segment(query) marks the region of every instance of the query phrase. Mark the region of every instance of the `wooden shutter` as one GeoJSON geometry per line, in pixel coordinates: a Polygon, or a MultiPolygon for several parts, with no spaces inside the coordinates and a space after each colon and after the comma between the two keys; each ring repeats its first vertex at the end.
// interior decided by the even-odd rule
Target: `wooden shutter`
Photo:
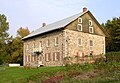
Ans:
{"type": "Polygon", "coordinates": [[[58,56],[56,57],[58,57],[58,61],[60,61],[60,52],[58,52],[58,56]]]}
{"type": "Polygon", "coordinates": [[[53,61],[55,61],[55,52],[53,52],[53,61]]]}

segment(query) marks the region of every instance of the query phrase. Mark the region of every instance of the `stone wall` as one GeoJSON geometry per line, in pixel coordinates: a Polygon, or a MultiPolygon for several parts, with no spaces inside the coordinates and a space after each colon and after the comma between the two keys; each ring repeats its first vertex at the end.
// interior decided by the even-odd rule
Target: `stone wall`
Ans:
{"type": "Polygon", "coordinates": [[[79,32],[67,29],[66,30],[67,35],[65,36],[67,36],[67,40],[66,45],[67,43],[66,47],[67,45],[67,53],[68,55],[66,56],[70,56],[74,58],[75,58],[75,56],[83,57],[82,56],[84,53],[84,56],[87,55],[89,56],[92,51],[93,56],[96,56],[100,54],[105,54],[105,37],[103,36],[95,35],[87,33],[79,32]],[[82,39],[82,45],[81,46],[79,45],[78,40],[79,38],[82,39]],[[93,42],[93,46],[90,46],[90,40],[94,41],[93,42]]]}
{"type": "Polygon", "coordinates": [[[63,64],[63,50],[62,52],[63,46],[62,47],[63,41],[63,36],[62,38],[63,34],[62,31],[54,31],[54,32],[40,36],[32,38],[28,40],[25,40],[24,43],[24,59],[23,63],[24,61],[24,66],[31,66],[37,64],[41,61],[44,66],[62,66],[63,64]],[[39,48],[39,45],[41,41],[42,43],[42,52],[43,50],[42,54],[40,54],[36,56],[37,55],[32,55],[33,51],[33,48],[39,48]],[[54,53],[55,53],[58,52],[59,54],[59,60],[54,61],[53,59],[54,53]],[[58,37],[58,44],[56,47],[55,44],[55,37],[58,37]],[[50,60],[48,61],[46,61],[46,55],[49,54],[50,54],[50,60]],[[50,46],[48,48],[47,46],[47,42],[49,38],[50,42],[50,46]]]}

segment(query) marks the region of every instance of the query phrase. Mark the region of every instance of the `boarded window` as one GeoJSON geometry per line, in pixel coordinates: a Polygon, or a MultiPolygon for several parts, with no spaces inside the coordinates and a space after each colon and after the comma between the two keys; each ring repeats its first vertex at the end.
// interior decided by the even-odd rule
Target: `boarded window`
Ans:
{"type": "Polygon", "coordinates": [[[90,46],[93,46],[93,42],[94,41],[90,40],[90,46]]]}

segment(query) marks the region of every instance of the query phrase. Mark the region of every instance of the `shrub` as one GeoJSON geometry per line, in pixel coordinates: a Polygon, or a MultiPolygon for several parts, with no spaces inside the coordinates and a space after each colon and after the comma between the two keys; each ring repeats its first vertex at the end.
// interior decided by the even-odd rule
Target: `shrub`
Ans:
{"type": "Polygon", "coordinates": [[[120,52],[109,52],[107,53],[106,54],[106,58],[107,62],[119,62],[120,60],[120,52]]]}

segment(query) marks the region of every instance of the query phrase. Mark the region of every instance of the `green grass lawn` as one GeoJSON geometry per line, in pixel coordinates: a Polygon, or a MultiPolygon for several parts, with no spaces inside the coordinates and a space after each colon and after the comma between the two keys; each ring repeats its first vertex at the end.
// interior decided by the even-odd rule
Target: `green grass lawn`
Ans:
{"type": "Polygon", "coordinates": [[[107,83],[119,83],[120,81],[120,62],[101,62],[103,63],[89,64],[77,64],[69,65],[62,67],[42,67],[34,69],[24,68],[7,67],[0,67],[0,83],[57,83],[55,82],[64,83],[107,83]]]}
{"type": "Polygon", "coordinates": [[[0,83],[14,83],[12,82],[17,83],[15,82],[20,83],[18,82],[22,83],[20,82],[25,82],[25,80],[31,76],[36,75],[39,73],[46,72],[55,71],[57,71],[64,68],[62,67],[42,67],[35,69],[30,69],[22,68],[8,67],[0,67],[0,83]]]}

